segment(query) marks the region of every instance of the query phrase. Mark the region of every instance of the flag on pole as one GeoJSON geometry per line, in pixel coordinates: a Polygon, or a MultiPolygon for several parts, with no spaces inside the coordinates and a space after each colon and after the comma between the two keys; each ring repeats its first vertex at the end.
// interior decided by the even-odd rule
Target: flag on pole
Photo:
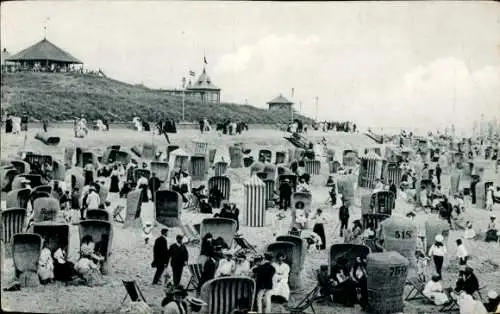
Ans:
{"type": "Polygon", "coordinates": [[[206,64],[208,64],[205,56],[204,57],[204,64],[208,65],[206,64]]]}
{"type": "Polygon", "coordinates": [[[195,76],[195,72],[191,70],[189,70],[189,76],[195,77],[193,76],[195,76]]]}
{"type": "Polygon", "coordinates": [[[293,99],[294,95],[294,88],[292,88],[291,91],[291,96],[293,99]]]}

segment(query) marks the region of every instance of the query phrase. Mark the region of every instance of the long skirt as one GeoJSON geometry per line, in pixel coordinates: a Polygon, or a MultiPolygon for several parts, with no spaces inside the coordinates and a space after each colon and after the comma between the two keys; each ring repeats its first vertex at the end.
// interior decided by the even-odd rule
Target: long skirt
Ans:
{"type": "Polygon", "coordinates": [[[146,203],[149,202],[148,192],[148,188],[149,187],[145,186],[141,188],[141,197],[142,203],[146,203]]]}
{"type": "Polygon", "coordinates": [[[86,285],[91,287],[96,286],[101,286],[105,284],[106,283],[100,271],[95,269],[90,269],[88,272],[80,276],[85,280],[86,285]]]}
{"type": "Polygon", "coordinates": [[[54,262],[54,276],[55,280],[64,281],[70,281],[72,278],[74,274],[74,264],[68,261],[66,263],[60,264],[56,259],[54,262]]]}
{"type": "Polygon", "coordinates": [[[275,282],[274,281],[272,290],[269,292],[272,296],[276,297],[280,297],[285,300],[283,301],[288,301],[290,296],[290,289],[288,285],[288,282],[283,280],[284,281],[279,282],[275,282]]]}
{"type": "Polygon", "coordinates": [[[85,177],[84,185],[89,185],[93,183],[94,182],[93,177],[93,172],[91,171],[85,171],[84,179],[85,177]]]}
{"type": "Polygon", "coordinates": [[[118,193],[120,191],[119,184],[119,180],[118,176],[113,176],[115,175],[111,176],[110,185],[109,193],[118,193]]]}
{"type": "Polygon", "coordinates": [[[315,233],[321,238],[322,244],[320,247],[321,251],[322,250],[326,249],[326,239],[325,235],[324,226],[322,223],[316,223],[313,228],[313,232],[315,233]]]}

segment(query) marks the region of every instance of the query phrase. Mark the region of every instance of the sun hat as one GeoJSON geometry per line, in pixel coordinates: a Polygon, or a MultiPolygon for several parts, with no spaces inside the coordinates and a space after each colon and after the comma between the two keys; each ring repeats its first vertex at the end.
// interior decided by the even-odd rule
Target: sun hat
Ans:
{"type": "Polygon", "coordinates": [[[188,296],[185,300],[190,303],[192,304],[200,307],[204,305],[207,305],[207,303],[202,300],[201,299],[190,296],[188,296]]]}
{"type": "Polygon", "coordinates": [[[498,296],[497,292],[493,290],[491,290],[487,293],[489,294],[487,295],[489,299],[496,299],[498,296]]]}
{"type": "Polygon", "coordinates": [[[435,236],[435,241],[441,243],[444,241],[444,237],[440,234],[439,234],[435,236]]]}

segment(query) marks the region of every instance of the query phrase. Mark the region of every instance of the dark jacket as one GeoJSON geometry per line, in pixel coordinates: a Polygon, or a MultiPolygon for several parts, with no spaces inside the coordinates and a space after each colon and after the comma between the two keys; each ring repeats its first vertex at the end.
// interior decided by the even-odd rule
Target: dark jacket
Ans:
{"type": "Polygon", "coordinates": [[[398,197],[397,196],[397,188],[395,184],[394,183],[390,185],[389,190],[390,191],[394,194],[394,198],[398,197]]]}
{"type": "Polygon", "coordinates": [[[169,250],[169,254],[171,258],[171,262],[170,262],[172,267],[178,267],[183,266],[187,263],[188,259],[188,252],[185,246],[184,245],[180,245],[177,243],[175,243],[171,245],[169,250]]]}
{"type": "Polygon", "coordinates": [[[152,266],[155,267],[158,265],[162,264],[164,265],[168,265],[169,259],[170,258],[167,240],[164,236],[159,236],[155,241],[153,250],[154,254],[152,266]]]}
{"type": "Polygon", "coordinates": [[[350,216],[349,212],[349,208],[347,206],[343,205],[339,208],[339,219],[341,220],[348,219],[350,216]]]}
{"type": "Polygon", "coordinates": [[[290,184],[285,182],[281,184],[279,188],[280,196],[285,197],[291,196],[292,192],[292,188],[290,184]]]}
{"type": "Polygon", "coordinates": [[[203,269],[199,283],[198,290],[200,290],[204,283],[214,278],[217,267],[215,260],[212,258],[208,258],[204,264],[203,269]]]}
{"type": "Polygon", "coordinates": [[[148,187],[151,192],[153,198],[155,197],[154,194],[154,192],[158,191],[160,187],[161,183],[159,178],[155,177],[151,177],[149,180],[148,185],[148,187]]]}
{"type": "Polygon", "coordinates": [[[269,290],[273,288],[273,284],[272,279],[276,271],[274,267],[270,262],[266,262],[261,265],[257,266],[254,270],[256,281],[256,289],[257,291],[263,289],[269,290]]]}
{"type": "Polygon", "coordinates": [[[441,176],[442,170],[438,165],[435,170],[436,176],[439,177],[441,176]]]}

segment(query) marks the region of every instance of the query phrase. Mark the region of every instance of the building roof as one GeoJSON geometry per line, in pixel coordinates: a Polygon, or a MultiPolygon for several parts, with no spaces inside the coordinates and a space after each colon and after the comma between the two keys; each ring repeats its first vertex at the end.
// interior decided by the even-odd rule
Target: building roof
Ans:
{"type": "Polygon", "coordinates": [[[23,50],[7,59],[7,61],[35,61],[44,60],[62,62],[67,63],[71,63],[82,64],[82,62],[71,55],[50,42],[46,38],[33,45],[23,50]]]}
{"type": "Polygon", "coordinates": [[[202,73],[198,78],[192,85],[187,85],[189,86],[185,89],[192,90],[209,90],[220,91],[220,87],[219,89],[215,84],[214,85],[210,78],[206,72],[206,69],[204,68],[202,73]]]}
{"type": "Polygon", "coordinates": [[[275,98],[267,103],[268,104],[292,104],[294,103],[290,101],[284,97],[281,94],[275,98]]]}
{"type": "Polygon", "coordinates": [[[7,48],[3,48],[1,52],[1,55],[0,60],[2,65],[5,64],[6,59],[10,57],[11,56],[9,52],[5,49],[7,48]]]}
{"type": "Polygon", "coordinates": [[[361,156],[361,159],[372,160],[380,160],[382,159],[378,154],[373,151],[369,150],[367,154],[361,156]]]}

